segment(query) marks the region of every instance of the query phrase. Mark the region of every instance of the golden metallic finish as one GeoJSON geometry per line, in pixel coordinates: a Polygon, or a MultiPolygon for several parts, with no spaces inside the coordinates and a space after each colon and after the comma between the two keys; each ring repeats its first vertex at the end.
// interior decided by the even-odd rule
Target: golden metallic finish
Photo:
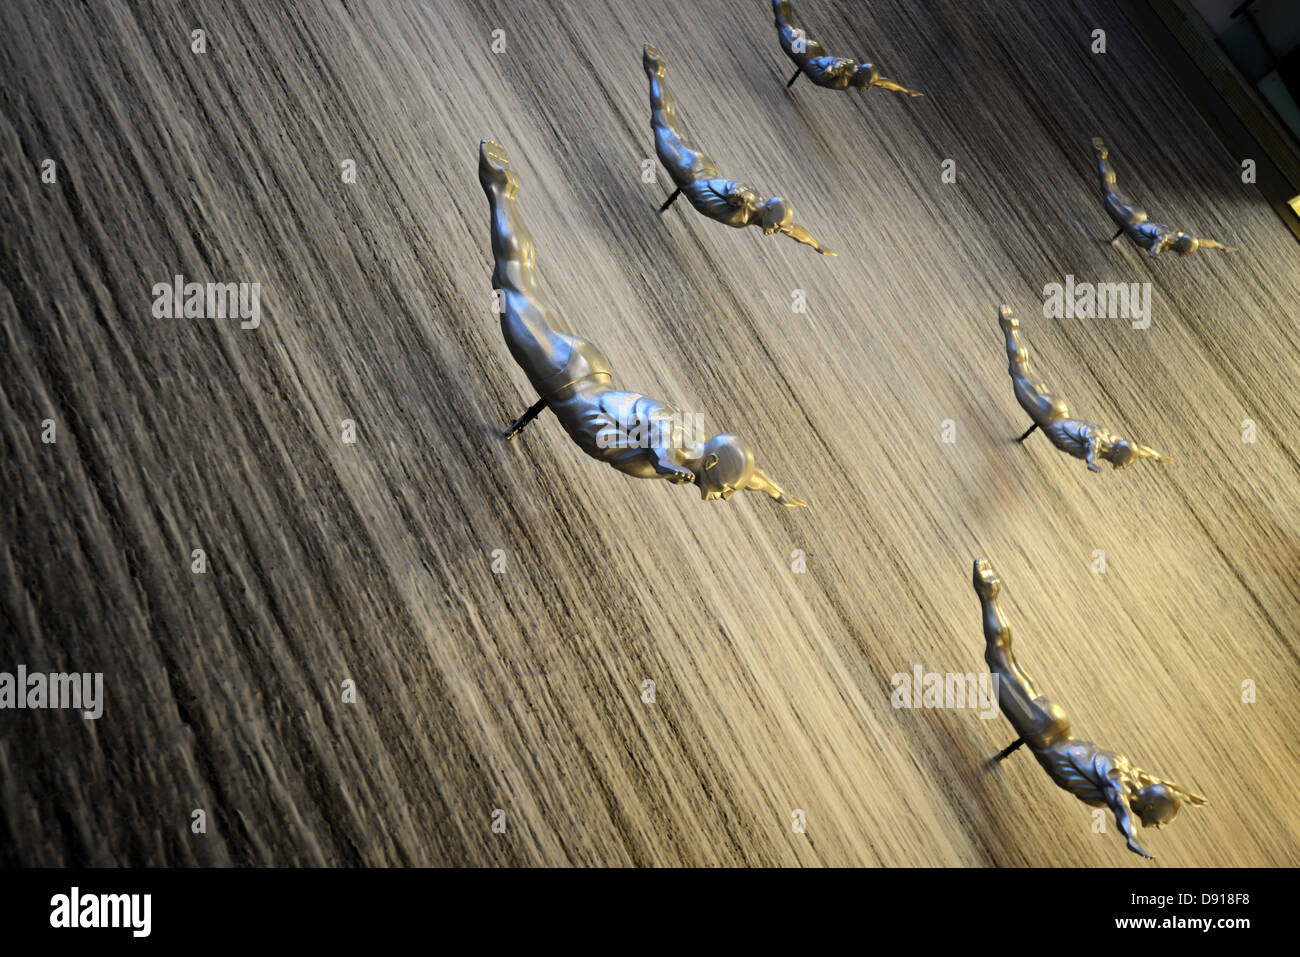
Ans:
{"type": "Polygon", "coordinates": [[[1092,142],[1099,166],[1101,192],[1106,211],[1119,228],[1110,241],[1114,246],[1122,235],[1126,235],[1138,246],[1146,250],[1152,259],[1169,248],[1187,257],[1199,249],[1215,249],[1236,252],[1236,248],[1225,246],[1213,240],[1197,238],[1188,233],[1160,223],[1149,222],[1146,211],[1132,203],[1116,189],[1116,176],[1108,161],[1108,150],[1100,138],[1094,138],[1092,142]]]}
{"type": "Polygon", "coordinates": [[[909,94],[913,97],[922,96],[920,92],[910,90],[891,80],[880,77],[877,68],[869,62],[859,62],[849,58],[830,56],[818,42],[809,38],[804,30],[795,24],[792,4],[783,0],[773,0],[775,23],[782,48],[798,68],[787,84],[789,88],[801,74],[807,75],[815,85],[834,90],[855,89],[865,91],[873,87],[909,94]]]}
{"type": "Polygon", "coordinates": [[[998,319],[1006,338],[1009,367],[1017,400],[1033,421],[1033,425],[1016,440],[1022,442],[1039,427],[1055,446],[1075,457],[1084,459],[1092,472],[1102,471],[1095,460],[1099,458],[1111,462],[1115,469],[1126,468],[1141,457],[1161,461],[1166,460],[1154,450],[1119,437],[1095,425],[1072,418],[1064,400],[1048,392],[1043,384],[1033,383],[1028,350],[1018,338],[1019,321],[1007,305],[1000,305],[998,319]]]}
{"type": "Polygon", "coordinates": [[[649,43],[643,47],[643,65],[649,79],[652,128],[655,134],[657,155],[677,187],[660,209],[663,213],[679,195],[685,195],[692,206],[707,217],[733,227],[759,226],[767,236],[779,232],[813,248],[824,255],[837,255],[833,251],[820,245],[804,228],[793,223],[793,207],[780,196],[762,200],[758,193],[746,184],[721,178],[710,157],[687,146],[674,126],[676,105],[664,82],[666,68],[656,48],[649,43]]]}
{"type": "Polygon", "coordinates": [[[807,503],[788,495],[755,464],[752,452],[740,438],[731,434],[696,435],[689,418],[656,399],[615,389],[609,361],[593,342],[573,333],[539,286],[534,266],[534,243],[520,216],[516,200],[519,182],[501,146],[488,139],[481,141],[479,175],[490,205],[492,245],[495,262],[493,284],[502,296],[502,330],[511,354],[542,398],[506,434],[510,439],[548,405],[575,442],[589,455],[635,478],[665,478],[677,484],[696,483],[704,500],[727,500],[738,490],[759,490],[787,507],[803,506],[807,503]]]}
{"type": "Polygon", "coordinates": [[[1130,850],[1145,857],[1153,857],[1135,840],[1134,813],[1144,826],[1162,828],[1175,819],[1183,801],[1196,806],[1206,805],[1206,799],[1170,781],[1163,780],[1131,765],[1125,756],[1098,747],[1095,743],[1074,738],[1062,707],[1040,694],[1031,677],[1018,663],[1012,651],[1012,630],[997,601],[1002,586],[987,559],[977,558],[973,570],[973,588],[981,600],[986,646],[985,658],[992,676],[996,676],[999,707],[1020,737],[994,759],[1000,761],[1021,745],[1027,745],[1056,784],[1092,807],[1110,807],[1130,850]]]}

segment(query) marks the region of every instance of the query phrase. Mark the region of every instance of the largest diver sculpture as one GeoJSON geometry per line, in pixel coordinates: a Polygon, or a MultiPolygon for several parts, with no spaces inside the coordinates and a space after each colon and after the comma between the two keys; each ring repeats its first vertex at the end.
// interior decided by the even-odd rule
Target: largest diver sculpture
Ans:
{"type": "Polygon", "coordinates": [[[759,490],[787,507],[805,506],[804,502],[787,494],[756,465],[753,454],[743,440],[732,434],[697,435],[686,418],[666,404],[642,394],[615,389],[608,359],[591,341],[573,333],[543,293],[534,270],[534,243],[522,220],[516,202],[519,181],[501,145],[485,138],[480,144],[479,177],[490,204],[492,246],[495,262],[493,285],[502,295],[501,327],[510,352],[541,397],[505,434],[510,439],[546,407],[550,407],[573,440],[589,455],[635,478],[665,478],[677,484],[697,484],[704,500],[728,500],[737,490],[759,490]]]}
{"type": "Polygon", "coordinates": [[[1039,693],[1032,679],[1012,653],[1012,629],[997,603],[1002,584],[985,558],[977,558],[973,570],[973,587],[981,602],[986,643],[985,659],[992,675],[996,675],[999,706],[1019,737],[995,757],[998,762],[1023,745],[1027,745],[1054,783],[1092,807],[1110,807],[1131,852],[1153,858],[1136,839],[1133,815],[1146,827],[1163,828],[1174,820],[1184,802],[1197,806],[1206,805],[1206,799],[1170,781],[1163,780],[1131,765],[1127,757],[1074,737],[1063,708],[1039,693]]]}
{"type": "Polygon", "coordinates": [[[707,217],[735,228],[758,225],[765,235],[781,233],[813,248],[824,255],[836,255],[833,251],[822,246],[807,230],[793,222],[793,209],[787,201],[776,196],[763,200],[749,185],[721,177],[710,157],[686,145],[675,126],[677,104],[665,86],[666,67],[656,48],[647,42],[643,49],[643,66],[649,79],[651,123],[655,136],[657,156],[674,181],[675,190],[659,209],[661,214],[681,195],[685,195],[693,207],[707,217]]]}

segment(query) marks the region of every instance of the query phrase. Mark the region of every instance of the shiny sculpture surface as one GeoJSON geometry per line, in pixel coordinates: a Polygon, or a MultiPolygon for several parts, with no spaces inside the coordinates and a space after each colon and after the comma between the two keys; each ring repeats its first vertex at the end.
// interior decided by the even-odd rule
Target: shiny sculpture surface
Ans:
{"type": "Polygon", "coordinates": [[[684,194],[693,207],[709,218],[733,227],[760,226],[765,236],[781,232],[827,256],[837,254],[822,246],[802,227],[793,223],[793,208],[780,196],[763,200],[750,186],[721,177],[710,157],[685,145],[674,125],[677,105],[664,84],[665,66],[655,46],[646,44],[643,50],[643,64],[649,79],[651,113],[651,126],[654,131],[658,158],[672,177],[676,188],[659,210],[663,213],[678,196],[684,194]]]}
{"type": "Polygon", "coordinates": [[[1201,807],[1207,799],[1132,766],[1126,757],[1072,737],[1069,721],[1061,707],[1040,694],[1033,681],[1013,656],[1011,628],[997,601],[1002,586],[988,561],[981,557],[974,562],[973,585],[982,605],[986,646],[985,659],[992,675],[996,676],[999,707],[1020,737],[995,758],[1000,761],[1021,745],[1027,745],[1055,783],[1090,806],[1110,808],[1130,850],[1145,857],[1153,857],[1137,842],[1133,818],[1135,813],[1145,827],[1162,828],[1175,819],[1183,801],[1201,807]]]}
{"type": "Polygon", "coordinates": [[[1064,400],[1046,391],[1044,385],[1033,383],[1028,350],[1018,338],[1019,322],[1007,305],[999,305],[999,323],[1005,335],[1009,367],[1017,400],[1033,421],[1033,425],[1016,440],[1022,442],[1039,427],[1057,448],[1085,461],[1092,472],[1102,471],[1095,459],[1109,460],[1115,469],[1126,468],[1140,458],[1164,459],[1154,450],[1119,437],[1095,425],[1072,418],[1064,400]]]}
{"type": "Polygon", "coordinates": [[[764,492],[787,507],[807,504],[786,494],[755,465],[753,453],[737,435],[721,434],[710,437],[695,434],[689,419],[656,399],[614,388],[609,361],[592,342],[572,333],[539,286],[534,267],[534,245],[517,208],[518,181],[501,146],[484,138],[480,148],[479,178],[490,203],[492,245],[495,262],[493,285],[501,294],[501,328],[511,354],[542,398],[506,434],[511,438],[548,405],[575,442],[589,455],[635,478],[665,478],[677,484],[696,483],[704,500],[729,499],[734,492],[746,489],[764,492]]]}
{"type": "Polygon", "coordinates": [[[1116,176],[1108,161],[1109,152],[1100,138],[1094,138],[1092,142],[1098,160],[1101,191],[1106,212],[1119,228],[1110,241],[1114,246],[1122,235],[1126,235],[1138,246],[1147,250],[1149,256],[1154,258],[1167,249],[1175,250],[1182,256],[1188,256],[1200,249],[1215,249],[1236,252],[1235,247],[1225,246],[1213,240],[1197,238],[1185,232],[1163,224],[1150,222],[1146,211],[1132,203],[1116,189],[1116,176]]]}
{"type": "Polygon", "coordinates": [[[803,29],[794,24],[794,14],[791,3],[786,0],[774,0],[773,5],[776,26],[782,48],[798,67],[786,86],[791,87],[801,73],[807,75],[815,85],[835,90],[855,89],[864,91],[873,87],[909,94],[913,97],[922,96],[920,92],[912,91],[893,81],[880,77],[877,68],[869,62],[859,62],[849,58],[830,56],[818,42],[809,38],[803,29]]]}

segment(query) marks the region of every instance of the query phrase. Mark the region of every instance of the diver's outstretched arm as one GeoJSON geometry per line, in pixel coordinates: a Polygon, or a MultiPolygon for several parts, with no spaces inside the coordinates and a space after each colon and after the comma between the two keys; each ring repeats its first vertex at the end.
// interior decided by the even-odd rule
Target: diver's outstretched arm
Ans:
{"type": "Polygon", "coordinates": [[[1216,249],[1228,252],[1238,252],[1237,248],[1224,245],[1209,239],[1197,239],[1197,249],[1216,249]]]}
{"type": "Polygon", "coordinates": [[[921,92],[917,91],[913,91],[891,80],[877,77],[870,85],[870,87],[876,87],[891,91],[905,93],[912,97],[917,97],[925,95],[921,92]]]}
{"type": "Polygon", "coordinates": [[[805,228],[794,224],[782,227],[779,231],[801,243],[810,246],[822,255],[838,256],[834,251],[819,244],[805,228]]]}
{"type": "Polygon", "coordinates": [[[1096,464],[1095,459],[1098,449],[1098,436],[1094,433],[1089,433],[1085,449],[1085,461],[1089,470],[1093,472],[1101,472],[1102,470],[1100,466],[1096,464]]]}
{"type": "Polygon", "coordinates": [[[1203,806],[1208,803],[1206,798],[1198,794],[1191,792],[1174,782],[1159,778],[1138,768],[1133,768],[1133,775],[1141,788],[1156,784],[1162,784],[1178,794],[1181,798],[1194,806],[1203,806]]]}
{"type": "Polygon", "coordinates": [[[759,468],[755,468],[747,484],[746,489],[764,492],[781,504],[787,507],[806,507],[807,503],[797,498],[788,495],[759,468]]]}
{"type": "Polygon", "coordinates": [[[1111,767],[1108,771],[1102,790],[1103,797],[1115,816],[1118,828],[1126,839],[1128,848],[1133,852],[1148,859],[1154,859],[1154,855],[1145,850],[1137,840],[1132,812],[1129,804],[1127,792],[1115,769],[1111,767]]]}

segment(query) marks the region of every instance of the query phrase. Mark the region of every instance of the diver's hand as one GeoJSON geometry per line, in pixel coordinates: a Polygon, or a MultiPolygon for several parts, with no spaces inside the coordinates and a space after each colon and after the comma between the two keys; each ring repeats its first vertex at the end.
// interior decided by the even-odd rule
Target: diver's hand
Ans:
{"type": "Polygon", "coordinates": [[[1094,463],[1091,462],[1086,465],[1088,469],[1093,472],[1101,472],[1102,468],[1094,463]]]}
{"type": "Polygon", "coordinates": [[[1137,841],[1134,837],[1127,838],[1127,846],[1129,850],[1147,859],[1154,859],[1154,855],[1146,851],[1137,841]]]}
{"type": "Polygon", "coordinates": [[[780,504],[786,507],[807,507],[807,503],[802,500],[789,495],[783,491],[776,497],[776,501],[780,504]]]}

